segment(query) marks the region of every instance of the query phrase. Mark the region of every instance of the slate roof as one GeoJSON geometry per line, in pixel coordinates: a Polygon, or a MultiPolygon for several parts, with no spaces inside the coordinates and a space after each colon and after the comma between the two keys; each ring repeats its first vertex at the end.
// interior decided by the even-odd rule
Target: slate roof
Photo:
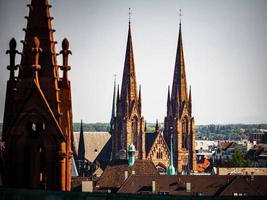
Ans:
{"type": "Polygon", "coordinates": [[[110,163],[106,168],[103,173],[96,185],[99,190],[104,189],[118,189],[122,185],[125,180],[125,171],[128,171],[128,176],[129,178],[132,174],[132,170],[133,172],[134,170],[136,175],[151,175],[156,176],[160,174],[158,172],[152,161],[146,160],[136,160],[134,166],[130,167],[127,160],[115,160],[110,163]]]}
{"type": "Polygon", "coordinates": [[[250,176],[237,176],[230,184],[225,187],[223,191],[218,195],[223,196],[231,196],[235,193],[241,194],[245,194],[248,196],[267,196],[267,189],[266,191],[267,185],[267,176],[254,176],[254,181],[253,179],[252,181],[250,176]]]}
{"type": "MultiPolygon", "coordinates": [[[[90,162],[94,162],[108,142],[110,140],[111,136],[108,132],[84,132],[85,153],[85,158],[89,160],[90,162]]],[[[76,151],[77,152],[78,152],[78,148],[80,135],[80,132],[74,132],[74,147],[76,151]]],[[[107,155],[108,157],[111,155],[107,155]]]]}
{"type": "Polygon", "coordinates": [[[95,161],[101,168],[102,169],[104,170],[107,166],[109,164],[112,150],[112,141],[111,136],[100,152],[96,158],[95,161]]]}
{"type": "Polygon", "coordinates": [[[152,146],[157,135],[157,133],[153,133],[155,132],[151,133],[145,133],[145,148],[147,154],[150,150],[152,146]]]}

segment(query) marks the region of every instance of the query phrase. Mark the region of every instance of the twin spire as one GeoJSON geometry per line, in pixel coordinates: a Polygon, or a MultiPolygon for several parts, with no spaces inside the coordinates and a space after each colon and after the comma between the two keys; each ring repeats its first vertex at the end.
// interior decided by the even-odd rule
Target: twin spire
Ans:
{"type": "Polygon", "coordinates": [[[167,114],[169,115],[173,115],[178,116],[180,112],[180,108],[186,103],[188,103],[190,114],[191,112],[191,107],[192,105],[191,100],[192,102],[191,95],[191,86],[190,88],[189,95],[188,97],[187,88],[186,74],[184,58],[183,45],[182,37],[181,22],[181,8],[179,14],[180,18],[179,27],[178,42],[177,47],[175,64],[174,71],[172,87],[171,94],[170,93],[170,87],[168,87],[167,106],[167,114]]]}
{"type": "Polygon", "coordinates": [[[131,29],[131,10],[129,7],[129,18],[128,33],[126,51],[124,65],[123,75],[121,88],[121,92],[117,91],[117,110],[119,104],[121,108],[122,115],[127,115],[127,113],[131,112],[133,107],[137,106],[141,113],[141,87],[139,84],[139,90],[137,93],[137,85],[136,81],[135,68],[134,57],[132,40],[131,29]]]}

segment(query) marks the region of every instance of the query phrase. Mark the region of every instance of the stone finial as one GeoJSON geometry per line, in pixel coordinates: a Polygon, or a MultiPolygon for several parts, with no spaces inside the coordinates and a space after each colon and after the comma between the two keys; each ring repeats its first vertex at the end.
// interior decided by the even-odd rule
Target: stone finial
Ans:
{"type": "Polygon", "coordinates": [[[42,69],[41,68],[41,66],[39,64],[39,55],[42,51],[42,48],[40,48],[40,42],[38,38],[39,37],[34,36],[36,37],[33,37],[33,45],[32,50],[34,57],[34,62],[33,66],[34,70],[34,76],[35,80],[39,81],[38,80],[38,70],[42,69]]]}
{"type": "Polygon", "coordinates": [[[68,58],[69,54],[73,54],[72,53],[69,49],[69,42],[65,37],[62,42],[62,49],[59,54],[62,54],[63,60],[63,65],[61,66],[60,67],[61,70],[63,70],[63,80],[68,80],[68,76],[67,71],[68,71],[72,68],[68,65],[68,58]]]}
{"type": "Polygon", "coordinates": [[[16,71],[19,65],[15,65],[15,58],[16,54],[21,54],[20,52],[16,50],[17,43],[16,42],[15,38],[12,38],[9,43],[9,50],[5,51],[7,52],[5,53],[10,55],[10,63],[8,67],[7,65],[7,69],[10,70],[10,79],[14,79],[15,75],[15,69],[16,71]]]}
{"type": "Polygon", "coordinates": [[[70,70],[70,66],[68,64],[68,55],[73,53],[69,50],[69,42],[65,37],[62,42],[62,51],[61,49],[60,54],[62,54],[63,58],[63,64],[60,68],[62,69],[60,70],[66,71],[70,70]]]}

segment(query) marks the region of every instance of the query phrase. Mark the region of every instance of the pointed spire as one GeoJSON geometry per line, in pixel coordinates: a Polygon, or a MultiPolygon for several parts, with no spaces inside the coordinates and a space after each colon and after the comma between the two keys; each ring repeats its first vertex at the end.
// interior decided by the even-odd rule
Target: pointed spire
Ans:
{"type": "Polygon", "coordinates": [[[170,156],[169,165],[167,169],[167,174],[170,175],[175,175],[175,169],[173,165],[173,146],[172,139],[173,135],[171,133],[170,144],[170,156]]]}
{"type": "Polygon", "coordinates": [[[175,102],[174,108],[175,106],[175,111],[176,117],[178,117],[180,108],[180,100],[178,88],[177,89],[175,101],[174,104],[175,102]]]}
{"type": "Polygon", "coordinates": [[[156,133],[159,129],[158,119],[156,119],[155,131],[156,133]]]}
{"type": "Polygon", "coordinates": [[[117,91],[116,104],[116,113],[118,113],[120,106],[120,100],[119,87],[119,83],[117,86],[117,91]]]}
{"type": "MultiPolygon", "coordinates": [[[[176,92],[178,88],[180,102],[187,101],[187,91],[186,76],[184,58],[183,47],[182,36],[181,25],[181,21],[179,24],[179,32],[177,49],[176,56],[175,66],[173,79],[172,92],[172,101],[175,97],[176,99],[176,92]]],[[[181,18],[181,13],[180,16],[181,18]]]]}
{"type": "MultiPolygon", "coordinates": [[[[40,87],[42,90],[46,99],[50,106],[57,120],[59,120],[61,115],[59,101],[59,94],[58,79],[59,81],[57,61],[55,47],[55,43],[53,36],[53,32],[56,31],[52,29],[52,18],[49,10],[51,6],[48,4],[48,0],[32,0],[30,5],[26,5],[29,7],[29,16],[24,18],[28,19],[27,20],[27,25],[26,29],[22,29],[25,31],[25,38],[23,42],[22,40],[23,46],[22,57],[20,65],[21,65],[18,75],[19,79],[27,82],[32,76],[32,65],[35,61],[35,55],[31,53],[32,47],[34,46],[33,39],[35,36],[39,39],[42,50],[43,50],[42,54],[39,59],[39,64],[41,67],[39,75],[39,79],[40,87]]],[[[21,88],[18,88],[18,90],[25,90],[28,88],[23,88],[27,84],[22,84],[21,88]]],[[[24,98],[23,95],[19,95],[18,99],[22,100],[24,98]]]]}
{"type": "Polygon", "coordinates": [[[58,72],[53,69],[57,66],[56,60],[55,43],[53,36],[53,31],[51,22],[53,18],[50,15],[49,8],[52,6],[48,4],[48,0],[32,0],[30,5],[26,5],[29,7],[29,16],[25,17],[27,20],[27,28],[22,30],[26,31],[25,32],[25,39],[23,42],[24,46],[23,47],[23,56],[21,62],[22,67],[19,73],[19,77],[31,77],[32,73],[31,72],[31,65],[33,62],[33,56],[29,52],[32,46],[32,37],[38,37],[42,46],[40,47],[44,50],[44,54],[40,60],[40,65],[43,66],[41,76],[47,77],[51,77],[58,76],[58,72]]]}
{"type": "Polygon", "coordinates": [[[115,123],[116,107],[116,74],[114,77],[114,85],[113,94],[112,109],[111,115],[110,126],[110,134],[113,134],[114,131],[113,131],[115,127],[114,128],[115,124],[113,123],[115,123]]]}
{"type": "Polygon", "coordinates": [[[189,113],[192,114],[192,101],[191,90],[191,86],[190,84],[189,94],[189,98],[188,103],[189,101],[189,107],[188,105],[189,109],[189,113]]]}
{"type": "Polygon", "coordinates": [[[171,110],[170,106],[171,108],[171,102],[170,91],[170,87],[168,84],[168,89],[167,102],[167,116],[169,116],[170,112],[170,108],[171,110]]]}
{"type": "Polygon", "coordinates": [[[139,85],[139,89],[138,100],[139,110],[141,114],[142,105],[142,101],[141,92],[141,85],[139,85]]]}
{"type": "Polygon", "coordinates": [[[121,100],[122,104],[124,104],[126,100],[126,96],[128,95],[128,101],[131,102],[135,101],[135,103],[138,99],[137,94],[136,80],[135,71],[134,58],[132,42],[131,29],[131,25],[129,22],[128,35],[127,44],[125,58],[124,68],[122,81],[121,96],[121,100]]]}
{"type": "Polygon", "coordinates": [[[84,140],[83,125],[82,121],[81,119],[80,132],[79,144],[78,149],[78,159],[80,160],[84,160],[85,158],[85,145],[84,140]]]}
{"type": "MultiPolygon", "coordinates": [[[[116,75],[114,78],[114,83],[113,96],[112,107],[111,120],[115,118],[116,108],[116,104],[115,106],[116,102],[116,75]]],[[[118,91],[119,93],[119,90],[118,91]]]]}
{"type": "Polygon", "coordinates": [[[141,85],[139,85],[139,95],[138,96],[139,102],[141,105],[141,85]]]}

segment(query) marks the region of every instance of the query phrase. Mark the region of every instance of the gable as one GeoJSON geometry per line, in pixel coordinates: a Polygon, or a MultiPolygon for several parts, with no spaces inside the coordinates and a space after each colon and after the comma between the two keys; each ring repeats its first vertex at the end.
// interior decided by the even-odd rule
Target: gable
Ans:
{"type": "Polygon", "coordinates": [[[7,131],[7,135],[18,135],[24,133],[20,130],[25,130],[26,126],[30,126],[30,123],[34,123],[37,129],[49,130],[49,137],[51,136],[58,140],[65,140],[65,137],[47,101],[39,85],[36,81],[33,81],[31,86],[26,94],[23,102],[19,112],[15,116],[11,124],[11,125],[7,131]]]}
{"type": "Polygon", "coordinates": [[[157,136],[154,139],[154,140],[151,147],[148,151],[147,156],[147,158],[153,160],[158,159],[168,160],[169,158],[169,150],[168,146],[165,141],[164,137],[162,136],[160,132],[156,133],[153,133],[157,136]],[[158,157],[157,152],[161,152],[163,154],[159,156],[158,157]]]}

